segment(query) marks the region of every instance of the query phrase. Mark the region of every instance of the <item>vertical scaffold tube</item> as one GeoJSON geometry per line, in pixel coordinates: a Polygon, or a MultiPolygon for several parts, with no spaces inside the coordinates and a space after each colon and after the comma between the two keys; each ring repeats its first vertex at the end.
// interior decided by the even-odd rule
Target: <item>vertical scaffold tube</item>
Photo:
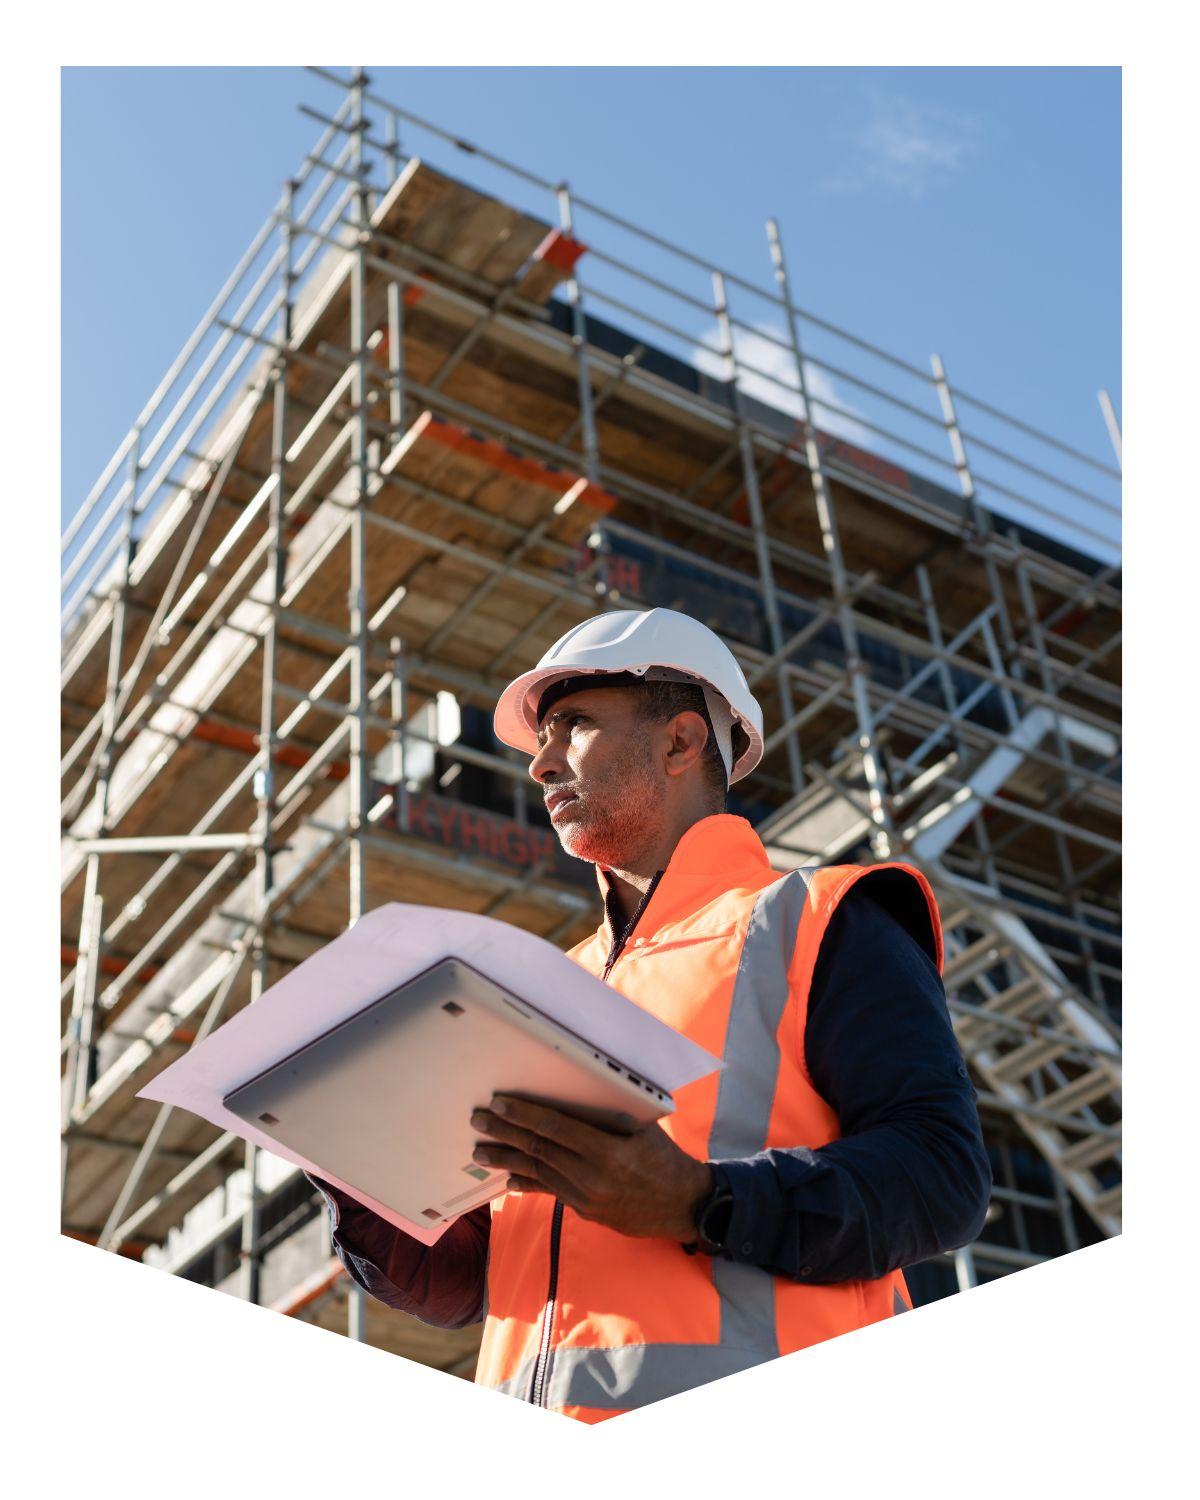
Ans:
{"type": "MultiPolygon", "coordinates": [[[[572,317],[572,348],[575,355],[584,474],[591,484],[599,486],[599,455],[589,363],[587,356],[586,322],[581,283],[573,274],[567,281],[567,295],[572,317]]],[[[557,191],[561,227],[564,234],[573,237],[573,215],[570,192],[566,184],[562,184],[557,191]]]]}
{"type": "MultiPolygon", "coordinates": [[[[102,839],[107,831],[110,786],[114,762],[113,745],[123,657],[130,571],[134,552],[133,526],[136,517],[141,459],[141,428],[137,428],[128,455],[122,525],[120,578],[109,597],[112,609],[103,716],[98,745],[98,774],[93,800],[94,836],[102,839]]],[[[70,1044],[67,1069],[69,1084],[67,1115],[84,1107],[90,1087],[95,1040],[96,993],[103,936],[99,854],[90,853],[87,860],[75,988],[73,993],[70,1044]]]]}
{"type": "MultiPolygon", "coordinates": [[[[268,911],[273,887],[274,825],[276,766],[276,690],[278,610],[284,587],[287,550],[283,527],[287,493],[287,395],[288,353],[292,337],[294,180],[286,182],[279,210],[281,243],[280,266],[281,285],[280,352],[272,372],[273,391],[271,469],[272,484],[268,498],[268,615],[263,642],[258,765],[253,784],[257,805],[255,867],[257,924],[253,940],[253,963],[250,979],[250,1001],[254,1004],[268,984],[268,911]]],[[[242,1293],[246,1300],[256,1303],[260,1300],[261,1260],[258,1247],[259,1223],[258,1147],[248,1141],[245,1151],[248,1199],[241,1229],[242,1293]]]]}
{"type": "Polygon", "coordinates": [[[941,356],[935,353],[931,357],[931,365],[945,427],[962,493],[968,504],[977,541],[982,550],[983,564],[996,607],[996,616],[1000,630],[1004,665],[1011,675],[1020,676],[1020,672],[1012,670],[1019,662],[1007,602],[994,556],[989,544],[992,527],[988,512],[980,503],[958,420],[952,392],[941,356]]]}
{"type": "MultiPolygon", "coordinates": [[[[354,142],[353,165],[357,180],[356,201],[357,243],[352,267],[350,320],[351,348],[355,360],[352,393],[355,423],[352,438],[352,458],[355,474],[355,501],[350,524],[350,572],[349,619],[351,643],[350,682],[350,759],[349,926],[353,926],[364,913],[366,898],[366,815],[369,801],[367,729],[368,699],[367,670],[368,637],[366,527],[364,511],[369,499],[368,339],[366,299],[367,251],[370,234],[370,208],[365,178],[367,121],[363,112],[368,76],[360,69],[355,72],[352,88],[354,142]]],[[[365,1333],[365,1308],[362,1289],[354,1285],[349,1291],[348,1336],[361,1341],[365,1333]]]]}
{"type": "MultiPolygon", "coordinates": [[[[727,299],[724,275],[714,271],[712,280],[716,316],[724,354],[732,371],[731,390],[744,485],[750,514],[756,557],[772,655],[778,658],[775,675],[780,702],[781,722],[789,726],[794,716],[789,669],[784,650],[784,637],[770,554],[770,548],[750,433],[743,416],[738,379],[738,363],[727,299]]],[[[794,728],[789,728],[786,737],[789,774],[794,794],[798,794],[805,785],[798,736],[794,728]]]]}
{"type": "Polygon", "coordinates": [[[767,220],[768,241],[776,279],[785,308],[797,382],[801,400],[806,459],[810,471],[814,502],[824,551],[830,570],[831,588],[844,647],[858,731],[858,744],[873,826],[872,847],[880,859],[889,857],[894,832],[883,789],[867,683],[858,638],[831,490],[824,468],[809,393],[797,317],[792,301],[780,232],[776,220],[767,220]]]}
{"type": "Polygon", "coordinates": [[[350,289],[350,326],[354,373],[351,387],[354,416],[352,444],[355,496],[349,531],[350,560],[349,631],[351,642],[350,687],[349,884],[349,925],[354,925],[364,912],[366,892],[364,829],[369,796],[366,728],[368,708],[367,661],[367,566],[364,510],[369,498],[368,347],[366,295],[369,206],[365,178],[365,137],[367,124],[363,111],[367,75],[358,69],[352,85],[354,143],[353,168],[357,179],[356,202],[357,241],[353,259],[350,289]]]}

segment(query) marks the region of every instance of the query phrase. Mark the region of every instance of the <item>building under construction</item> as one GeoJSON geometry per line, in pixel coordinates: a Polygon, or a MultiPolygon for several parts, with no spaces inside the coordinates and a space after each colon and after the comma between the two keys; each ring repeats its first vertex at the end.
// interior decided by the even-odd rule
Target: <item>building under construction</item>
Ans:
{"type": "Polygon", "coordinates": [[[954,386],[940,361],[912,364],[803,310],[792,292],[779,228],[767,224],[761,281],[746,280],[377,96],[368,77],[313,70],[315,145],[68,527],[63,540],[62,889],[63,1231],[458,1374],[472,1374],[479,1330],[437,1331],[364,1298],[331,1255],[322,1202],[300,1171],[189,1114],[134,1098],[152,1076],[374,905],[400,900],[489,914],[569,947],[596,927],[594,871],[562,853],[520,757],[493,739],[490,714],[501,689],[572,625],[607,607],[670,605],[708,622],[734,649],[766,713],[766,757],[729,800],[758,829],[777,867],[904,857],[932,879],[946,924],[949,1008],[977,1090],[996,1186],[983,1237],[965,1250],[907,1271],[918,1304],[1120,1232],[1120,829],[1118,464],[1082,452],[954,386]]]}

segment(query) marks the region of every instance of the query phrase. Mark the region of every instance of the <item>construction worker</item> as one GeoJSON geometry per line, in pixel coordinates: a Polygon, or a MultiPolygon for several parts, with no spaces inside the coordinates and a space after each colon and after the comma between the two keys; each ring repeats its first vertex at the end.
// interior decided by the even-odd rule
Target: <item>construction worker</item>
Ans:
{"type": "Polygon", "coordinates": [[[591,1423],[910,1309],[902,1268],[975,1239],[988,1206],[991,1177],[971,1085],[951,1028],[940,978],[941,936],[935,901],[924,876],[900,863],[777,874],[749,822],[725,813],[727,786],[752,770],[762,755],[762,714],[731,651],[704,625],[670,609],[607,612],[574,628],[500,696],[494,720],[498,738],[533,755],[531,767],[564,850],[595,865],[604,909],[599,929],[569,953],[576,962],[725,1061],[723,1070],[678,1090],[673,1115],[626,1136],[605,1132],[556,1110],[510,1097],[484,1101],[472,1116],[479,1162],[508,1169],[509,1192],[460,1218],[428,1249],[325,1182],[335,1249],[354,1281],[381,1300],[438,1326],[461,1327],[486,1316],[476,1382],[591,1423]]]}

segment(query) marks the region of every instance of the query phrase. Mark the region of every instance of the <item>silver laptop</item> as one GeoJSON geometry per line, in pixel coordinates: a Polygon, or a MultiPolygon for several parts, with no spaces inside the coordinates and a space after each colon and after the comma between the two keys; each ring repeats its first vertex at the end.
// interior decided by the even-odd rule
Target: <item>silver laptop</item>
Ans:
{"type": "Polygon", "coordinates": [[[493,1094],[505,1092],[563,1109],[603,1128],[626,1133],[674,1110],[670,1096],[459,959],[446,958],[225,1096],[225,1108],[332,1175],[417,1223],[435,1224],[468,1211],[506,1190],[507,1170],[484,1167],[472,1160],[473,1145],[484,1137],[469,1124],[472,1108],[488,1105],[493,1094]]]}

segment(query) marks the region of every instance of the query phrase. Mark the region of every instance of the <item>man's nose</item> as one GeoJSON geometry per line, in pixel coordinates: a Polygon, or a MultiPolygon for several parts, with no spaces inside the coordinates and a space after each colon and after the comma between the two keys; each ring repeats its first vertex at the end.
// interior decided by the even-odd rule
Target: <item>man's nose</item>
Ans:
{"type": "Polygon", "coordinates": [[[529,774],[537,783],[542,784],[565,769],[561,747],[556,747],[552,740],[548,740],[534,756],[529,767],[529,774]]]}

